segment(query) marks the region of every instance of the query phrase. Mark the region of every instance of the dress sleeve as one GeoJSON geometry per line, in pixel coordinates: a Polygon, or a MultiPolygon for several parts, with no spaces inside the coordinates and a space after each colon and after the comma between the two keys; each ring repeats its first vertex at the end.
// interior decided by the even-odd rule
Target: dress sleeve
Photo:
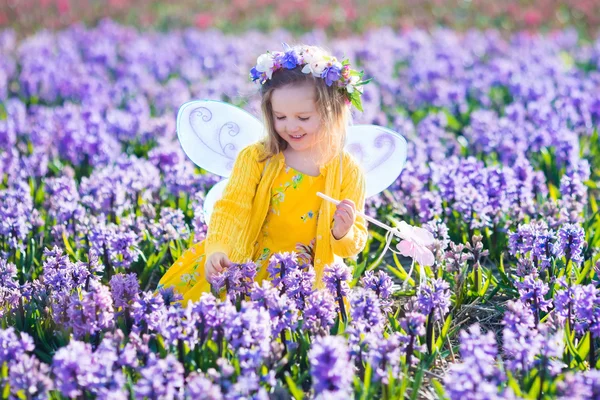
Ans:
{"type": "MultiPolygon", "coordinates": [[[[346,235],[338,240],[330,233],[331,237],[332,247],[335,254],[343,258],[354,257],[364,249],[367,240],[368,234],[367,226],[364,217],[356,214],[356,219],[353,225],[346,235]]],[[[349,199],[355,202],[356,210],[364,213],[365,195],[366,190],[365,175],[360,165],[354,164],[349,172],[344,175],[342,183],[341,194],[340,200],[349,199]]]]}
{"type": "Polygon", "coordinates": [[[215,202],[214,210],[211,216],[205,243],[205,249],[207,257],[216,252],[222,252],[230,256],[231,252],[231,237],[241,230],[250,218],[253,201],[261,176],[260,164],[258,159],[256,146],[250,145],[240,151],[235,162],[228,182],[225,187],[222,198],[215,202]]]}

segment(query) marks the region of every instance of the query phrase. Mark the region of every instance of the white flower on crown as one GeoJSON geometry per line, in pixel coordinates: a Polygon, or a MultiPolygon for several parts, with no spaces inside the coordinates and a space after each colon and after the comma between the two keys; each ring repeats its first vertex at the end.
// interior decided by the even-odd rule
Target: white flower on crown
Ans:
{"type": "Polygon", "coordinates": [[[259,56],[257,60],[256,70],[263,73],[266,73],[268,80],[272,78],[274,63],[274,59],[272,55],[268,53],[266,53],[259,56]]]}
{"type": "Polygon", "coordinates": [[[355,75],[353,76],[351,76],[346,86],[346,91],[347,89],[348,93],[353,93],[353,92],[355,88],[360,92],[362,93],[361,87],[357,87],[353,86],[357,84],[360,79],[360,77],[355,75]]]}
{"type": "Polygon", "coordinates": [[[311,73],[316,77],[320,77],[327,66],[327,61],[322,53],[314,50],[310,48],[306,48],[302,51],[303,61],[307,64],[303,67],[302,72],[306,74],[311,73]]]}

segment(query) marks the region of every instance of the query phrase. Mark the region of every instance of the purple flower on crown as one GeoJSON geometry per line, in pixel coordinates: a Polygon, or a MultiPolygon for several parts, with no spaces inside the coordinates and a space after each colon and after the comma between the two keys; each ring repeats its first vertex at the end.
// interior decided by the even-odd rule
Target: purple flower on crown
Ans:
{"type": "Polygon", "coordinates": [[[328,66],[327,66],[324,70],[321,76],[325,81],[327,85],[328,86],[332,86],[334,82],[339,80],[341,76],[341,67],[335,64],[332,65],[328,66]]]}
{"type": "Polygon", "coordinates": [[[282,67],[286,68],[287,69],[292,69],[294,68],[300,64],[300,60],[298,56],[294,50],[290,49],[291,50],[287,50],[284,54],[279,57],[278,62],[281,63],[282,67]]]}

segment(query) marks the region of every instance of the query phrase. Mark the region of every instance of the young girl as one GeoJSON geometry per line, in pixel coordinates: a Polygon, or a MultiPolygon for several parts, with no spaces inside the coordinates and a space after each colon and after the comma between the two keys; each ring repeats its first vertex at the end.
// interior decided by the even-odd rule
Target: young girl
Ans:
{"type": "Polygon", "coordinates": [[[350,117],[350,102],[360,105],[360,74],[350,69],[346,61],[340,63],[321,49],[313,46],[297,46],[284,51],[262,54],[251,72],[252,79],[261,83],[262,112],[267,134],[263,141],[250,145],[240,151],[221,199],[215,203],[206,239],[187,250],[162,277],[158,287],[172,286],[183,295],[184,305],[189,300],[196,301],[202,293],[210,291],[210,282],[214,274],[222,272],[232,263],[255,262],[257,266],[256,282],[268,278],[267,265],[273,253],[296,252],[299,264],[313,264],[316,275],[316,286],[321,287],[324,266],[333,262],[335,256],[344,258],[356,256],[365,246],[367,235],[365,220],[356,213],[364,209],[365,185],[364,173],[355,160],[343,150],[347,125],[350,117]],[[317,191],[343,201],[337,206],[318,197],[317,191]]]}

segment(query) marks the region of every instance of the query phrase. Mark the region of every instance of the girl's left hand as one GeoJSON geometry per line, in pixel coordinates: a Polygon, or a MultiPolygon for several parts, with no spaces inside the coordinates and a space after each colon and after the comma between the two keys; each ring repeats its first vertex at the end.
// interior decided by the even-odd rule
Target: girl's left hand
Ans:
{"type": "Polygon", "coordinates": [[[342,238],[348,233],[355,221],[356,217],[356,209],[355,205],[353,201],[349,199],[344,199],[336,206],[336,210],[333,218],[334,222],[332,230],[332,234],[336,240],[340,240],[342,238]]]}

